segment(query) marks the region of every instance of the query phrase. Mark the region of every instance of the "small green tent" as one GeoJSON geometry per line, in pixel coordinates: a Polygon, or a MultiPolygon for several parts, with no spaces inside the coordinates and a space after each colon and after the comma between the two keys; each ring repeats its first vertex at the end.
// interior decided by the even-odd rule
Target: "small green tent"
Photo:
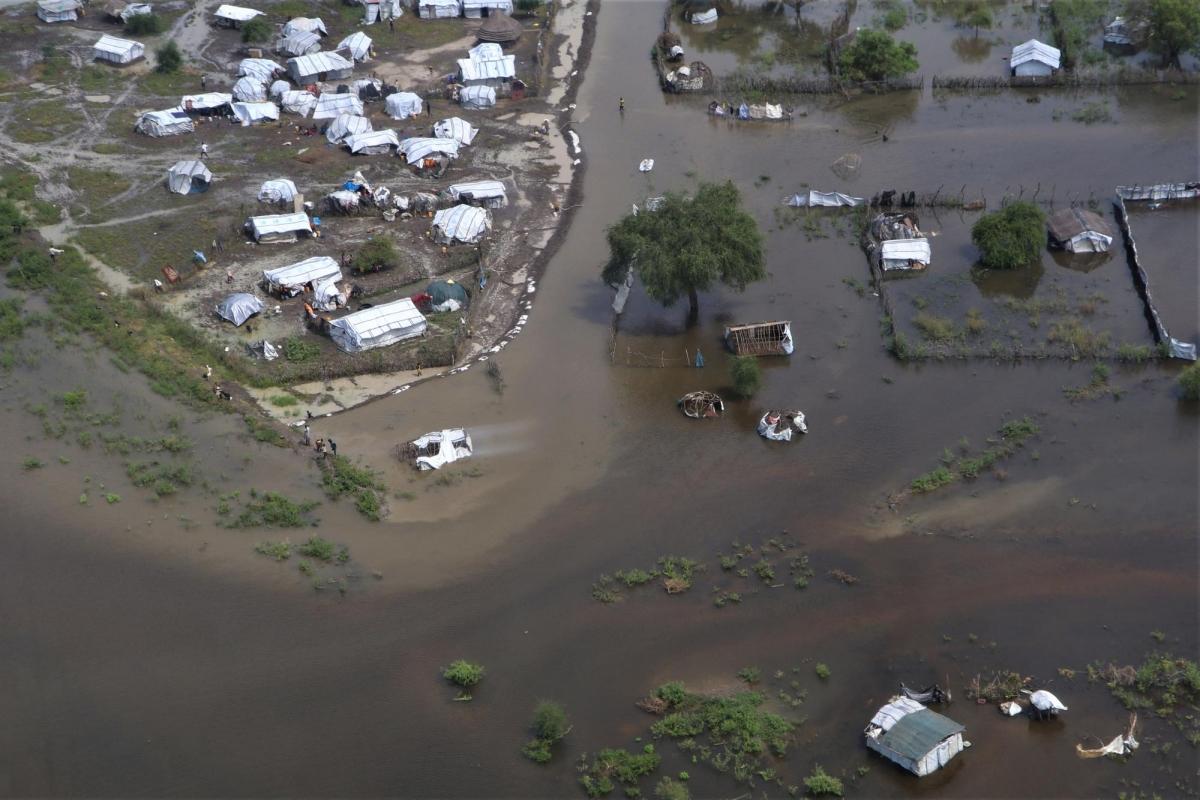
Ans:
{"type": "Polygon", "coordinates": [[[425,292],[429,295],[431,306],[436,307],[440,306],[448,300],[456,300],[463,308],[469,304],[469,295],[464,286],[454,281],[437,280],[430,283],[425,292]]]}

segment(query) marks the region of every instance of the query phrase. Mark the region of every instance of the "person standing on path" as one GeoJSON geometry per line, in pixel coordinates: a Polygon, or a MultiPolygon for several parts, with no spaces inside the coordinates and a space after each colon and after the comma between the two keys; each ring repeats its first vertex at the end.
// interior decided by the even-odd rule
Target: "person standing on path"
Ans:
{"type": "Polygon", "coordinates": [[[332,455],[336,457],[337,453],[337,444],[331,437],[328,441],[329,447],[332,455]]]}
{"type": "Polygon", "coordinates": [[[208,155],[208,147],[207,143],[202,142],[200,146],[200,156],[202,160],[206,159],[208,155]]]}
{"type": "Polygon", "coordinates": [[[302,442],[305,447],[311,446],[311,431],[310,426],[306,423],[303,429],[303,438],[302,442]]]}

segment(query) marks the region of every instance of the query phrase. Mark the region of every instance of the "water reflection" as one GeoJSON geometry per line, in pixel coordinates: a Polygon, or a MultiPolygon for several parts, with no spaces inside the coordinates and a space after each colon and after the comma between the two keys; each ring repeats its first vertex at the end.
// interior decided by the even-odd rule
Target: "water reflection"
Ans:
{"type": "Polygon", "coordinates": [[[978,63],[984,61],[990,56],[993,46],[993,42],[987,38],[983,38],[976,36],[961,36],[956,38],[951,42],[952,51],[965,63],[978,63]]]}
{"type": "Polygon", "coordinates": [[[1055,250],[1050,253],[1052,260],[1059,266],[1076,272],[1087,273],[1092,272],[1110,261],[1112,257],[1111,251],[1103,253],[1070,253],[1065,251],[1055,250]]]}
{"type": "Polygon", "coordinates": [[[1017,269],[1007,270],[988,269],[976,266],[971,271],[971,280],[975,284],[981,295],[988,298],[1009,297],[1020,299],[1028,299],[1033,297],[1045,272],[1044,265],[1040,261],[1033,265],[1017,269]]]}

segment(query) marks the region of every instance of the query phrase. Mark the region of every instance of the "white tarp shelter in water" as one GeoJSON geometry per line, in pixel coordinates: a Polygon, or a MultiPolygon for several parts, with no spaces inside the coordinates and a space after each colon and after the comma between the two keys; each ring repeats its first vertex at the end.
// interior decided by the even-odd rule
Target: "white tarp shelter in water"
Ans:
{"type": "Polygon", "coordinates": [[[287,56],[300,56],[319,53],[321,49],[320,36],[316,33],[304,31],[299,31],[278,39],[275,50],[287,56]]]}
{"type": "Polygon", "coordinates": [[[154,137],[160,137],[194,132],[194,124],[182,107],[177,107],[161,111],[152,111],[143,113],[135,127],[135,131],[154,137]]]}
{"type": "Polygon", "coordinates": [[[1098,253],[1107,252],[1113,240],[1112,231],[1101,216],[1087,209],[1073,207],[1059,210],[1049,217],[1047,222],[1050,244],[1073,253],[1098,253]]]}
{"type": "Polygon", "coordinates": [[[470,435],[460,427],[427,433],[409,443],[408,451],[412,456],[415,468],[422,471],[438,469],[448,464],[471,457],[473,453],[473,445],[470,435]]]}
{"type": "Polygon", "coordinates": [[[318,98],[309,91],[289,89],[280,95],[279,101],[283,111],[307,117],[317,104],[318,98]]]}
{"type": "Polygon", "coordinates": [[[358,62],[364,61],[369,57],[372,44],[372,39],[360,31],[351,34],[342,40],[335,49],[347,51],[350,55],[353,61],[358,62]]]}
{"type": "Polygon", "coordinates": [[[285,23],[282,30],[284,36],[289,36],[298,32],[309,32],[324,36],[329,35],[326,27],[320,18],[294,17],[285,23]]]}
{"type": "Polygon", "coordinates": [[[399,145],[400,151],[409,165],[414,165],[430,155],[439,155],[454,159],[458,156],[459,144],[456,140],[424,137],[415,137],[403,140],[399,145]]]}
{"type": "Polygon", "coordinates": [[[270,82],[278,75],[282,74],[286,71],[281,65],[270,59],[260,58],[247,58],[240,60],[238,68],[237,76],[249,76],[255,78],[265,84],[270,82]]]}
{"type": "Polygon", "coordinates": [[[167,177],[168,188],[174,193],[185,194],[205,191],[212,180],[212,174],[202,161],[196,160],[186,160],[177,162],[168,170],[167,177]]]}
{"type": "Polygon", "coordinates": [[[279,108],[272,102],[256,102],[250,103],[236,102],[231,105],[232,112],[240,121],[243,127],[257,123],[278,120],[279,116],[279,108]]]}
{"type": "Polygon", "coordinates": [[[880,247],[881,266],[884,271],[905,270],[918,270],[926,268],[930,264],[931,256],[931,251],[928,239],[922,238],[900,239],[885,240],[880,247]]]}
{"type": "Polygon", "coordinates": [[[496,13],[512,14],[513,8],[512,0],[463,0],[464,15],[469,18],[479,18],[496,13]]]}
{"type": "Polygon", "coordinates": [[[235,293],[227,297],[217,304],[215,308],[217,315],[238,327],[253,315],[261,312],[264,306],[260,299],[250,293],[235,293]]]}
{"type": "Polygon", "coordinates": [[[465,120],[458,117],[452,117],[435,123],[433,127],[433,135],[437,138],[457,140],[461,145],[470,145],[479,131],[465,120]]]}
{"type": "Polygon", "coordinates": [[[229,106],[233,101],[233,95],[225,93],[211,92],[195,95],[186,95],[181,98],[181,106],[183,110],[194,113],[216,111],[229,106]]]}
{"type": "Polygon", "coordinates": [[[867,747],[918,776],[925,776],[940,769],[969,745],[963,738],[964,726],[925,707],[916,701],[897,695],[877,712],[864,731],[867,747]]]}
{"type": "Polygon", "coordinates": [[[354,155],[377,155],[388,154],[401,145],[396,131],[389,129],[371,131],[346,137],[342,142],[354,155]]]}
{"type": "Polygon", "coordinates": [[[78,13],[83,5],[77,0],[38,0],[36,16],[44,22],[51,23],[74,21],[78,19],[78,13]]]}
{"type": "Polygon", "coordinates": [[[365,117],[346,114],[342,114],[333,120],[326,129],[326,137],[329,142],[335,144],[340,143],[350,136],[373,131],[372,123],[365,117]]]}
{"type": "Polygon", "coordinates": [[[426,320],[408,297],[399,300],[360,311],[332,321],[329,326],[330,336],[337,346],[345,352],[357,352],[390,345],[403,340],[420,336],[426,331],[426,320]]]}
{"type": "Polygon", "coordinates": [[[504,184],[497,180],[482,180],[478,181],[454,184],[448,187],[447,192],[455,201],[487,208],[500,208],[506,206],[508,201],[504,184]]]}
{"type": "Polygon", "coordinates": [[[94,44],[94,59],[122,65],[131,63],[144,57],[144,45],[139,42],[123,39],[105,34],[94,44]]]}
{"type": "Polygon", "coordinates": [[[269,292],[285,296],[293,296],[302,292],[305,285],[310,283],[314,285],[328,281],[340,281],[343,276],[336,260],[326,256],[318,256],[282,267],[263,271],[264,284],[269,292]]]}
{"type": "Polygon", "coordinates": [[[369,25],[379,21],[398,18],[404,13],[399,0],[362,0],[364,11],[363,23],[369,25]]]}
{"type": "Polygon", "coordinates": [[[298,193],[297,188],[292,180],[283,178],[265,181],[260,188],[257,198],[260,202],[277,203],[290,203],[298,193]]]}
{"type": "Polygon", "coordinates": [[[786,204],[792,207],[836,207],[847,206],[852,207],[861,205],[865,203],[864,198],[854,197],[838,192],[821,192],[814,190],[809,190],[808,192],[795,194],[786,200],[786,204]]]}
{"type": "Polygon", "coordinates": [[[394,119],[401,120],[420,115],[423,110],[423,102],[420,96],[411,92],[397,92],[388,96],[385,100],[386,113],[394,119]]]}
{"type": "Polygon", "coordinates": [[[325,92],[318,97],[312,115],[313,119],[334,119],[343,114],[358,116],[363,115],[363,103],[357,96],[351,93],[335,93],[325,92]]]}
{"type": "Polygon", "coordinates": [[[464,109],[484,109],[493,107],[496,103],[496,93],[494,87],[483,85],[463,87],[459,94],[459,102],[464,109]]]}
{"type": "Polygon", "coordinates": [[[690,20],[692,24],[700,25],[713,23],[718,20],[718,13],[716,8],[712,8],[703,12],[692,14],[690,20]]]}
{"type": "Polygon", "coordinates": [[[264,15],[264,12],[253,9],[226,4],[219,6],[214,13],[214,17],[217,24],[227,27],[239,27],[244,23],[256,17],[264,15]]]}
{"type": "Polygon", "coordinates": [[[492,227],[491,213],[486,209],[465,205],[457,205],[451,208],[437,211],[432,222],[432,233],[435,241],[446,244],[456,241],[470,244],[476,242],[492,227]]]}
{"type": "Polygon", "coordinates": [[[1031,39],[1014,47],[1011,55],[1009,65],[1013,76],[1050,76],[1060,68],[1061,58],[1060,50],[1035,39],[1031,39]]]}
{"type": "Polygon", "coordinates": [[[313,230],[307,214],[300,212],[295,213],[255,216],[250,217],[246,224],[249,233],[258,243],[276,243],[295,242],[300,232],[311,234],[313,230]]]}
{"type": "Polygon", "coordinates": [[[354,66],[352,62],[333,52],[316,52],[311,54],[299,56],[288,60],[288,73],[297,84],[305,85],[327,80],[339,80],[347,78],[351,75],[354,66]]]}
{"type": "Polygon", "coordinates": [[[462,0],[418,0],[418,13],[421,18],[454,18],[462,15],[462,0]]]}
{"type": "Polygon", "coordinates": [[[232,95],[235,100],[248,103],[266,102],[267,98],[267,92],[265,84],[256,77],[245,76],[238,79],[232,87],[232,95]]]}

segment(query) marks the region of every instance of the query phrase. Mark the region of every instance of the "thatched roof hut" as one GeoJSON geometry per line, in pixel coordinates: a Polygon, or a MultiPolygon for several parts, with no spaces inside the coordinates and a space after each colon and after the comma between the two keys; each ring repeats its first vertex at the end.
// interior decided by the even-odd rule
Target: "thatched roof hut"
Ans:
{"type": "Polygon", "coordinates": [[[516,41],[523,31],[521,24],[508,15],[500,13],[494,13],[485,18],[478,30],[476,35],[478,40],[482,42],[509,43],[516,41]]]}

